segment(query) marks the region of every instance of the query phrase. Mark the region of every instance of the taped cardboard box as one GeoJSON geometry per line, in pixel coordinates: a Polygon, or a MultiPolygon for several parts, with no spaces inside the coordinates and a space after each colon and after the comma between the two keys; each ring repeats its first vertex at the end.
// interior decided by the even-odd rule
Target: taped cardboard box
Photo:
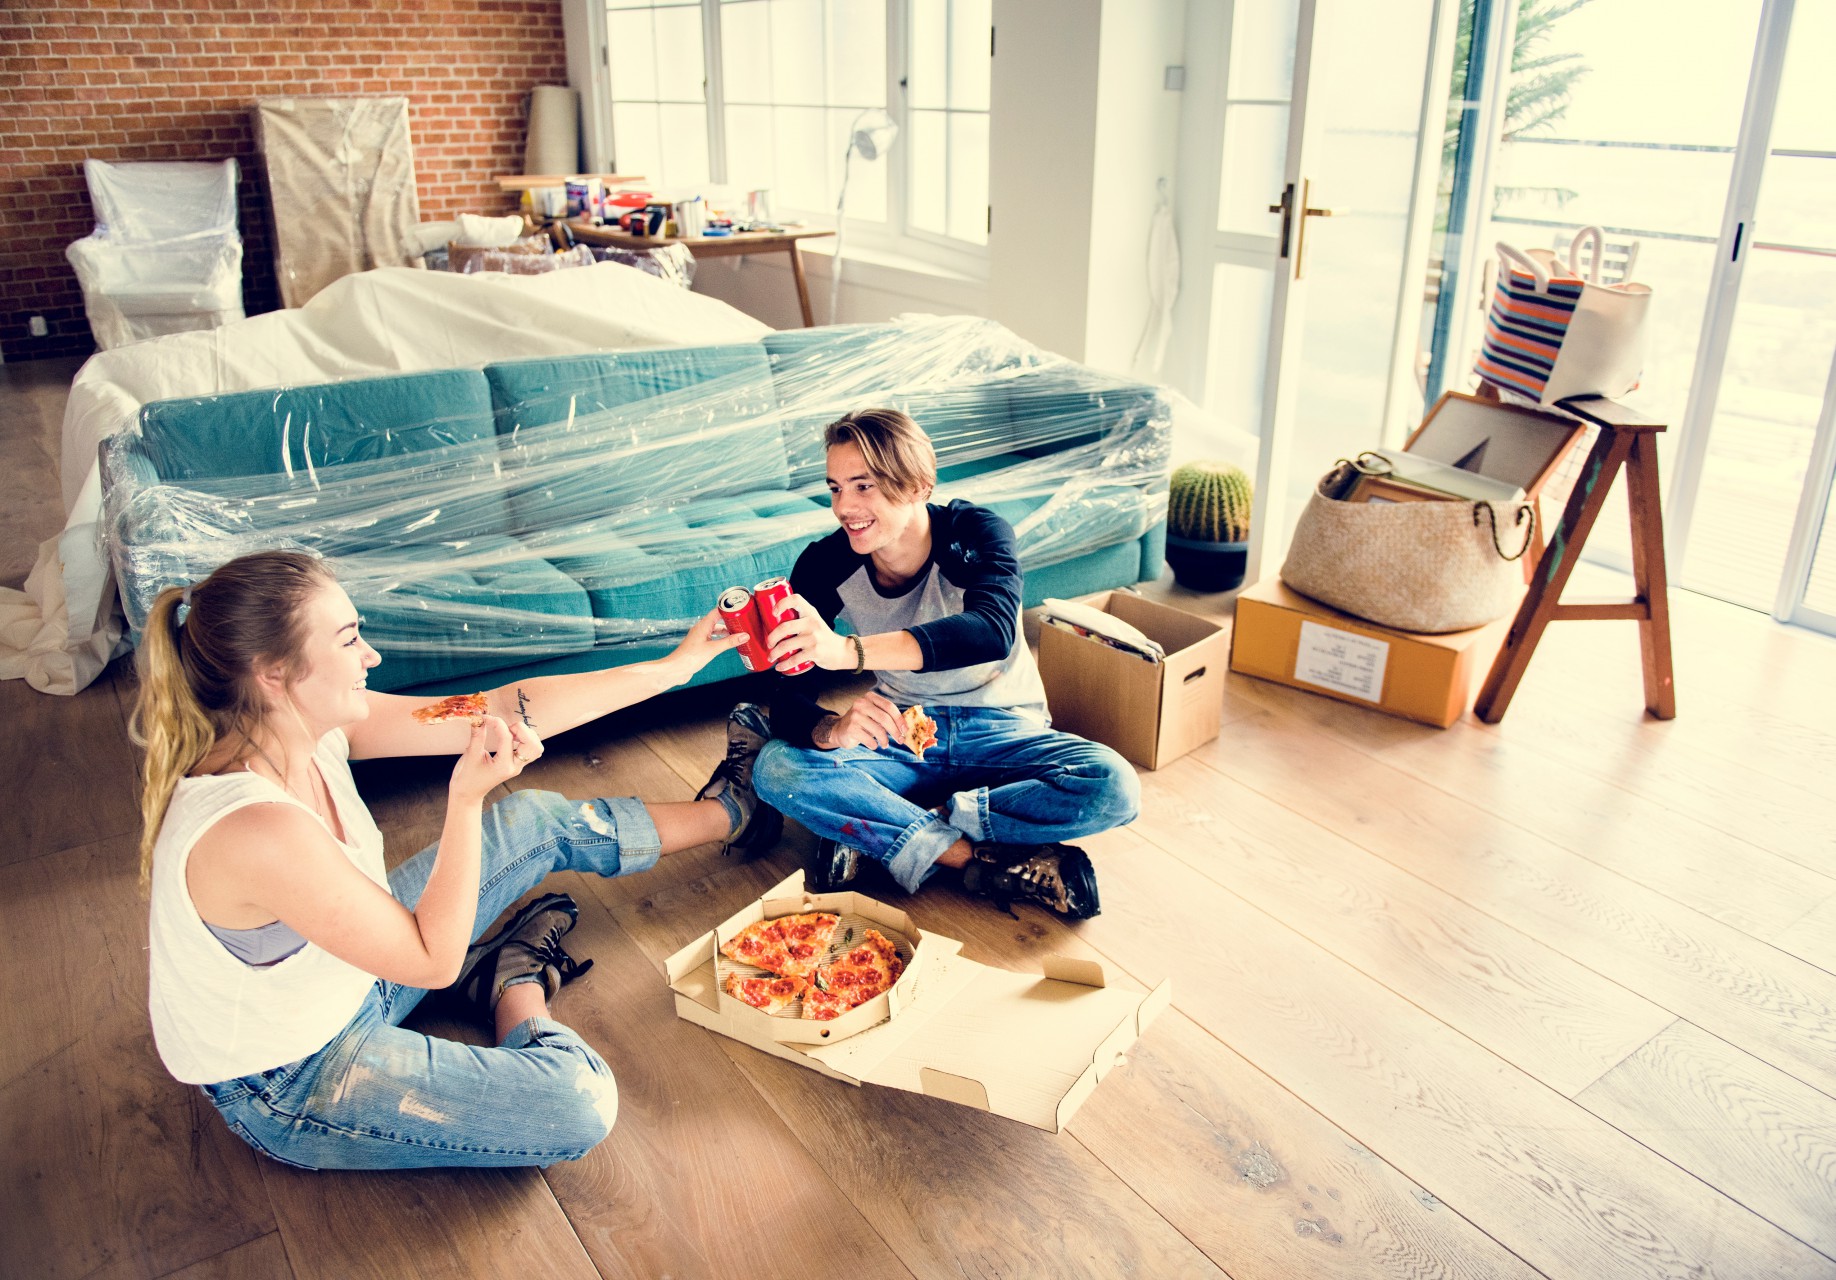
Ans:
{"type": "Polygon", "coordinates": [[[1152,771],[1217,737],[1221,726],[1224,676],[1228,661],[1228,639],[1222,626],[1181,610],[1125,592],[1111,592],[1082,601],[1136,627],[1165,650],[1165,661],[1151,664],[1136,655],[1050,625],[1040,629],[1038,664],[1055,728],[1108,745],[1130,761],[1152,771]]]}
{"type": "Polygon", "coordinates": [[[1417,634],[1386,627],[1347,614],[1294,592],[1273,576],[1240,593],[1237,601],[1230,660],[1231,671],[1258,677],[1439,727],[1449,726],[1468,710],[1510,627],[1511,614],[1481,628],[1446,634],[1417,634]]]}
{"type": "Polygon", "coordinates": [[[800,870],[666,960],[666,974],[681,1018],[853,1086],[868,1083],[928,1095],[1020,1121],[1058,1133],[1148,1025],[1170,1003],[1170,981],[1145,994],[1110,988],[1100,963],[1055,956],[1045,958],[1043,976],[1004,971],[963,958],[959,941],[917,929],[906,914],[858,893],[809,894],[800,870]],[[881,920],[914,940],[914,956],[893,990],[827,1024],[767,1015],[727,995],[718,985],[719,944],[755,921],[806,911],[826,911],[881,920]]]}

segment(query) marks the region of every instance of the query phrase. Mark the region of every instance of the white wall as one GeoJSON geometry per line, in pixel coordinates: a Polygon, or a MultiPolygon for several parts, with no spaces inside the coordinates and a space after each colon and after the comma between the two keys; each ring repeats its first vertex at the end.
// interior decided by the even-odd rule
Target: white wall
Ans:
{"type": "Polygon", "coordinates": [[[1147,245],[1159,178],[1167,179],[1169,200],[1176,194],[1177,143],[1184,93],[1164,88],[1166,68],[1184,63],[1185,0],[1107,0],[1103,9],[1097,85],[1098,112],[1094,164],[1093,233],[1091,237],[1083,361],[1118,372],[1128,372],[1148,320],[1147,245]]]}
{"type": "MultiPolygon", "coordinates": [[[[1181,94],[1163,88],[1164,67],[1182,62],[1185,0],[993,0],[996,41],[991,91],[990,196],[993,211],[986,280],[977,280],[878,257],[851,244],[847,248],[838,320],[881,321],[906,311],[988,315],[1040,347],[1109,368],[1127,371],[1147,317],[1146,244],[1158,177],[1174,178],[1181,94]]],[[[796,327],[801,321],[786,255],[703,261],[695,287],[777,327],[796,327]]],[[[803,252],[816,323],[828,323],[829,241],[818,240],[803,252]]]]}

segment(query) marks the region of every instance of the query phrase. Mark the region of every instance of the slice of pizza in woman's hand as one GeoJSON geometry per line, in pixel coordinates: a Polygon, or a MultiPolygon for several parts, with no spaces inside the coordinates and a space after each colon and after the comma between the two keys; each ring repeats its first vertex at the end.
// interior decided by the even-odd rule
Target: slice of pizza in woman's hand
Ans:
{"type": "Polygon", "coordinates": [[[416,720],[424,724],[435,724],[463,720],[476,724],[489,714],[489,705],[486,693],[453,695],[415,709],[411,713],[416,720]]]}
{"type": "Polygon", "coordinates": [[[804,995],[809,988],[808,981],[799,977],[748,977],[738,973],[729,974],[726,985],[727,992],[737,999],[768,1014],[775,1014],[804,995]]]}
{"type": "Polygon", "coordinates": [[[922,760],[925,750],[937,744],[937,721],[925,714],[922,706],[914,705],[902,712],[904,723],[904,744],[922,760]]]}

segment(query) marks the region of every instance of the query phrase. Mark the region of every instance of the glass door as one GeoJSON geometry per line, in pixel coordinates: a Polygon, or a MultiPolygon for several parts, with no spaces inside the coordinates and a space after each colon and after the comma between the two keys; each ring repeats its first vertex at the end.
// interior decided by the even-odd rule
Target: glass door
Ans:
{"type": "Polygon", "coordinates": [[[1704,330],[1696,388],[1689,409],[1668,515],[1676,582],[1686,587],[1783,617],[1792,615],[1806,586],[1827,503],[1825,443],[1830,368],[1836,344],[1836,88],[1823,62],[1836,41],[1836,5],[1775,3],[1764,14],[1745,115],[1743,144],[1724,223],[1720,288],[1704,330]]]}
{"type": "Polygon", "coordinates": [[[1176,379],[1226,426],[1259,436],[1250,572],[1253,579],[1272,568],[1311,484],[1338,459],[1392,439],[1415,420],[1385,422],[1398,377],[1413,377],[1417,317],[1401,300],[1419,282],[1432,213],[1434,168],[1424,151],[1438,152],[1455,0],[1400,0],[1381,6],[1338,0],[1191,6],[1188,33],[1189,88],[1182,128],[1182,283],[1175,324],[1184,341],[1172,364],[1176,379]]]}

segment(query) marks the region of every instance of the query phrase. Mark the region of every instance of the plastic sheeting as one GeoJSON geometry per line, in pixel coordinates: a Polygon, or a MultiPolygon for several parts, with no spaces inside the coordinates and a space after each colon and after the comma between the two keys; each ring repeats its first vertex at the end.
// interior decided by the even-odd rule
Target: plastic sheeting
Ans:
{"type": "Polygon", "coordinates": [[[409,124],[409,100],[402,97],[271,96],[256,100],[256,132],[266,172],[276,233],[276,269],[284,306],[298,308],[338,278],[374,267],[411,265],[414,255],[413,239],[419,216],[409,124]]]}
{"type": "Polygon", "coordinates": [[[112,434],[135,431],[143,404],[173,397],[221,394],[281,385],[328,382],[500,360],[701,343],[757,341],[769,328],[720,300],[673,287],[623,267],[598,266],[537,277],[461,276],[410,269],[376,270],[338,280],[304,308],[267,313],[205,332],[179,334],[99,353],[79,369],[65,404],[59,472],[67,521],[63,531],[45,539],[25,592],[0,587],[0,679],[21,678],[43,692],[72,695],[93,680],[110,656],[123,628],[99,528],[102,505],[97,446],[112,434]]]}
{"type": "Polygon", "coordinates": [[[78,276],[93,337],[104,351],[157,336],[215,327],[244,317],[241,284],[242,243],[236,227],[238,167],[235,161],[111,163],[91,159],[85,162],[85,175],[97,221],[96,231],[66,247],[66,256],[78,276]]]}
{"type": "Polygon", "coordinates": [[[137,434],[114,437],[104,451],[105,534],[132,625],[137,631],[156,592],[254,548],[299,547],[329,557],[387,659],[371,684],[390,689],[538,659],[671,644],[725,587],[787,572],[806,542],[836,528],[828,507],[822,427],[848,411],[886,405],[906,410],[929,432],[940,458],[939,502],[962,497],[993,508],[1013,524],[1028,573],[1101,552],[1108,586],[1137,580],[1148,557],[1141,542],[1164,524],[1172,412],[1161,390],[1043,354],[987,320],[914,318],[892,324],[771,333],[758,342],[505,362],[478,368],[148,405],[137,434]]]}

